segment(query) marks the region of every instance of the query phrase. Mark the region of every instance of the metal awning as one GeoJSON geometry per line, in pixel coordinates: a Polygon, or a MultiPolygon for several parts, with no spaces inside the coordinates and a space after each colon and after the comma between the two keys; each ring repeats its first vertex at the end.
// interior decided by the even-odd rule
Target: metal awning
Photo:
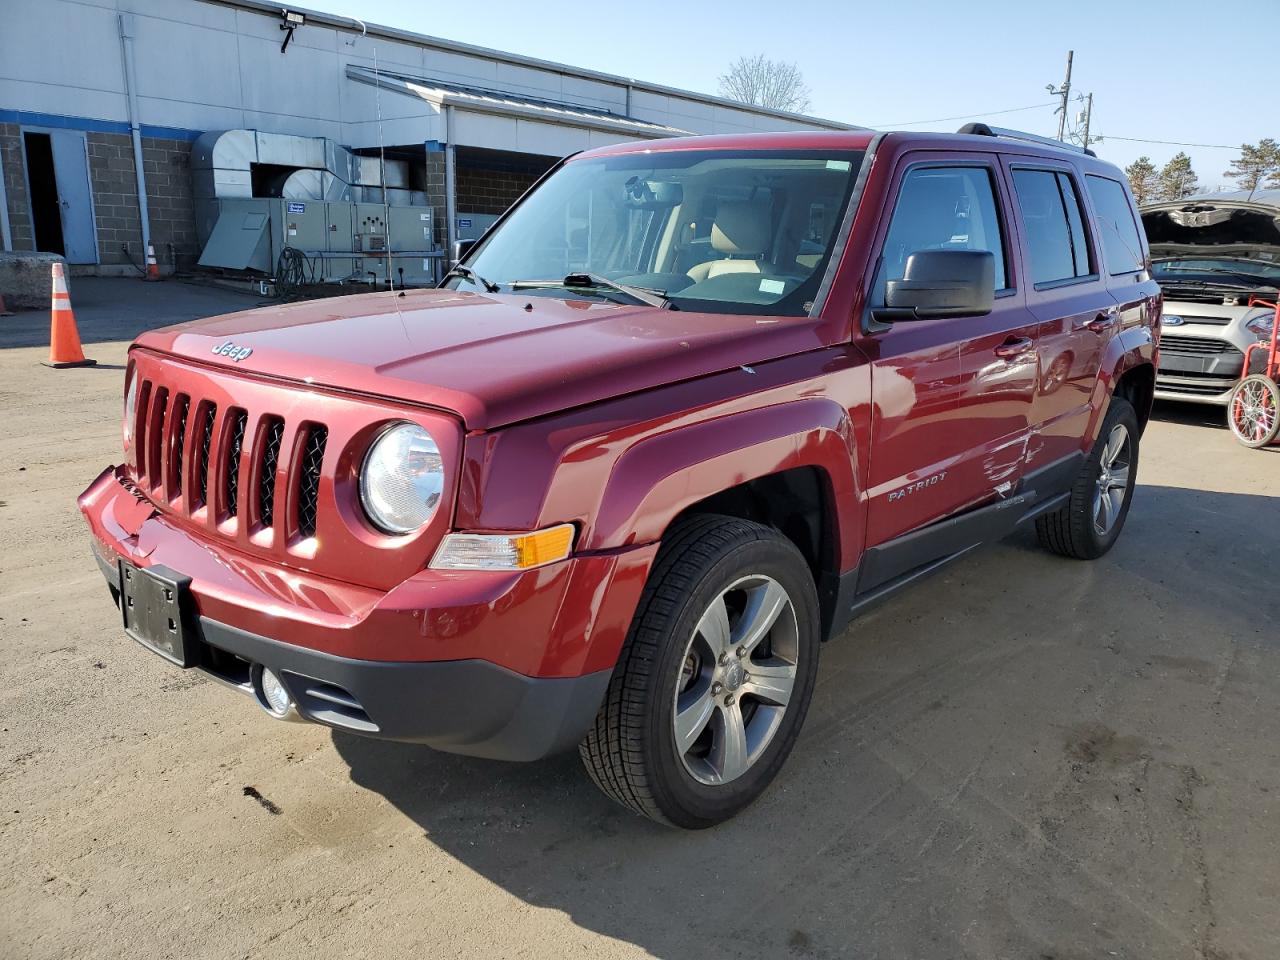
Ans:
{"type": "Polygon", "coordinates": [[[348,65],[345,72],[350,79],[393,92],[417,98],[441,108],[452,107],[469,111],[616,133],[638,138],[658,138],[689,135],[690,131],[566,102],[534,98],[508,92],[449,83],[435,79],[384,71],[375,72],[367,67],[348,65]]]}

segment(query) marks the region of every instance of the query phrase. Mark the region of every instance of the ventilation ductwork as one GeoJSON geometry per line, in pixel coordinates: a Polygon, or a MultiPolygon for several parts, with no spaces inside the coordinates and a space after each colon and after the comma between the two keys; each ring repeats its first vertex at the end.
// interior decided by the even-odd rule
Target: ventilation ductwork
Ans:
{"type": "Polygon", "coordinates": [[[409,190],[409,170],[407,161],[390,159],[381,164],[378,157],[362,156],[326,138],[312,138],[245,130],[204,132],[192,146],[191,171],[200,242],[206,243],[216,221],[219,199],[279,198],[302,201],[343,201],[377,203],[385,202],[393,206],[425,205],[425,193],[409,190]]]}

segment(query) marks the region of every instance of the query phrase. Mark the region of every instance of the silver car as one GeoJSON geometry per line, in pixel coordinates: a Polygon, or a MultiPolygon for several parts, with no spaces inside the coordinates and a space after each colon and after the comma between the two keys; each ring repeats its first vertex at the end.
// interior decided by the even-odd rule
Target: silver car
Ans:
{"type": "MultiPolygon", "coordinates": [[[[1206,194],[1174,201],[1145,204],[1140,210],[1153,256],[1153,276],[1161,286],[1165,297],[1159,366],[1155,394],[1156,398],[1226,405],[1241,376],[1245,348],[1261,340],[1269,341],[1276,313],[1268,308],[1247,306],[1252,295],[1275,302],[1280,284],[1280,190],[1254,190],[1206,194]]],[[[1252,366],[1261,371],[1262,351],[1254,351],[1252,366]]]]}

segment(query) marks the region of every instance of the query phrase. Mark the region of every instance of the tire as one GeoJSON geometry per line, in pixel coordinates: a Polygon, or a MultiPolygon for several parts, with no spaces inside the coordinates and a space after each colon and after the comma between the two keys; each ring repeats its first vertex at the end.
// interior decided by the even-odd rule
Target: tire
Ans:
{"type": "Polygon", "coordinates": [[[708,828],[737,814],[765,791],[791,752],[811,700],[818,662],[820,619],[816,589],[806,560],[789,540],[771,528],[735,518],[703,514],[675,524],[664,539],[597,718],[579,748],[586,770],[599,788],[618,803],[657,822],[689,829],[708,828]]]}
{"type": "Polygon", "coordinates": [[[1231,431],[1239,442],[1250,448],[1261,448],[1271,443],[1280,431],[1280,386],[1263,374],[1253,374],[1241,380],[1232,393],[1228,406],[1228,420],[1231,431]]]}
{"type": "Polygon", "coordinates": [[[1118,538],[1127,517],[1135,487],[1138,464],[1140,428],[1135,410],[1127,399],[1113,396],[1094,447],[1072,485],[1068,504],[1037,519],[1036,529],[1040,545],[1062,556],[1085,560],[1097,559],[1109,551],[1118,538]]]}

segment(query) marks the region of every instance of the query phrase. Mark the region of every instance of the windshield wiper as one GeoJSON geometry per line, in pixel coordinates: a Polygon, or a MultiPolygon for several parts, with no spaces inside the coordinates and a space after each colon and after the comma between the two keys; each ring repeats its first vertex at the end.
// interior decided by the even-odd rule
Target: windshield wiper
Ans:
{"type": "MultiPolygon", "coordinates": [[[[1259,285],[1240,283],[1229,283],[1189,279],[1178,279],[1166,277],[1167,278],[1157,278],[1157,282],[1162,286],[1206,288],[1233,290],[1250,289],[1259,285]]],[[[1262,287],[1268,284],[1261,284],[1262,287]]]]}
{"type": "Polygon", "coordinates": [[[529,280],[515,281],[510,284],[511,289],[556,288],[608,289],[622,294],[647,305],[662,309],[678,309],[672,301],[665,296],[665,292],[617,282],[596,274],[582,273],[567,274],[562,280],[529,280]]]}
{"type": "Polygon", "coordinates": [[[459,276],[480,286],[487,292],[494,293],[500,292],[500,286],[496,283],[482,277],[469,267],[459,264],[452,267],[445,275],[445,279],[451,276],[459,276]]]}

